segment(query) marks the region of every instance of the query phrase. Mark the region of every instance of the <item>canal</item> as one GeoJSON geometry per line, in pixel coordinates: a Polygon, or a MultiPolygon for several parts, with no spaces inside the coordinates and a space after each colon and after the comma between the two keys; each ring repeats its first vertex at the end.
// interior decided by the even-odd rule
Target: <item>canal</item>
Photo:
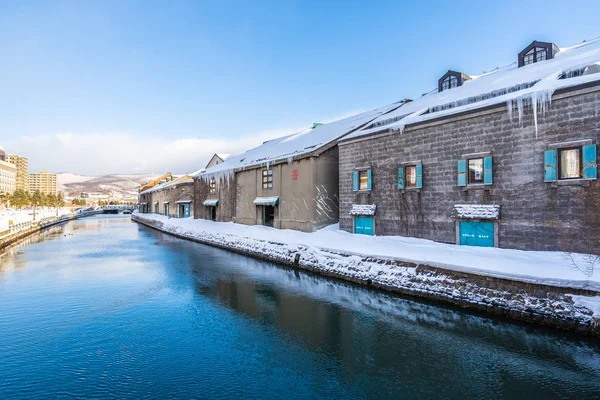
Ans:
{"type": "Polygon", "coordinates": [[[128,216],[101,216],[71,222],[41,233],[0,256],[0,398],[232,398],[391,398],[464,398],[592,398],[600,394],[600,344],[596,340],[474,314],[426,302],[399,297],[281,267],[187,241],[180,240],[131,222],[128,216]]]}

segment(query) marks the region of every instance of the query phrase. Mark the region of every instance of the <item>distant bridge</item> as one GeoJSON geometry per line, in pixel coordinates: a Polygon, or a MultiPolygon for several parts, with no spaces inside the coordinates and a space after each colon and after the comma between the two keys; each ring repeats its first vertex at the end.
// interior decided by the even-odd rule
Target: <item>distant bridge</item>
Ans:
{"type": "Polygon", "coordinates": [[[129,213],[133,212],[134,208],[134,206],[119,205],[110,205],[100,208],[103,214],[114,214],[125,213],[129,213]]]}

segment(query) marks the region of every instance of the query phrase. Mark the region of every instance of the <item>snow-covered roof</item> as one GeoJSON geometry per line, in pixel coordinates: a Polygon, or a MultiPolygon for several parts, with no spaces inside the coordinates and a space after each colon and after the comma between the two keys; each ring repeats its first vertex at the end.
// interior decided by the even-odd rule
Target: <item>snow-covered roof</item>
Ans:
{"type": "Polygon", "coordinates": [[[224,153],[217,153],[217,156],[223,160],[225,160],[232,154],[224,153]]]}
{"type": "Polygon", "coordinates": [[[218,206],[219,199],[208,199],[203,202],[204,207],[205,206],[218,206]]]}
{"type": "Polygon", "coordinates": [[[509,115],[513,118],[513,110],[521,118],[524,104],[531,104],[534,112],[534,122],[537,130],[537,111],[544,111],[556,90],[600,80],[600,73],[595,72],[600,61],[600,38],[562,49],[551,59],[538,62],[519,68],[516,63],[479,75],[470,75],[472,79],[465,81],[462,86],[438,92],[437,90],[427,93],[415,100],[407,103],[388,114],[380,116],[366,127],[347,136],[341,140],[347,140],[386,130],[403,131],[406,125],[502,103],[506,103],[509,115]]]}
{"type": "Polygon", "coordinates": [[[453,215],[455,218],[472,219],[499,219],[500,207],[499,205],[465,204],[454,205],[453,215]]]}
{"type": "Polygon", "coordinates": [[[193,178],[189,175],[177,176],[173,175],[173,180],[164,182],[157,185],[140,193],[141,194],[146,194],[151,193],[165,189],[165,188],[187,183],[193,183],[193,178]]]}
{"type": "Polygon", "coordinates": [[[350,210],[349,214],[352,215],[361,215],[370,216],[375,215],[376,207],[376,205],[354,204],[353,204],[350,210]]]}
{"type": "Polygon", "coordinates": [[[307,129],[297,133],[270,140],[255,148],[240,154],[229,156],[224,162],[200,172],[195,176],[210,176],[242,168],[284,160],[311,153],[336,140],[351,131],[371,121],[375,118],[398,107],[400,103],[396,103],[333,122],[307,129]]]}

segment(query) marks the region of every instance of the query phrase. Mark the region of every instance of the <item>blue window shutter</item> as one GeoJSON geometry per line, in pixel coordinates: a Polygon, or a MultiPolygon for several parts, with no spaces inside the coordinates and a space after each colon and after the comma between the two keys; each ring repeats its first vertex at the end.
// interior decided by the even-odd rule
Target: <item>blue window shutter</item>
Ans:
{"type": "Polygon", "coordinates": [[[466,186],[467,184],[467,160],[459,160],[458,163],[458,172],[457,185],[460,186],[466,186]]]}
{"type": "Polygon", "coordinates": [[[422,166],[423,165],[420,164],[416,165],[416,187],[418,188],[422,188],[422,183],[423,185],[422,178],[422,166]]]}
{"type": "Polygon", "coordinates": [[[359,189],[359,173],[358,171],[354,171],[353,174],[353,191],[358,191],[359,189]]]}
{"type": "Polygon", "coordinates": [[[596,149],[596,145],[587,145],[582,147],[583,159],[583,179],[593,180],[597,179],[597,170],[596,149]]]}
{"type": "Polygon", "coordinates": [[[372,172],[370,168],[368,171],[367,169],[367,178],[368,176],[367,185],[367,190],[372,190],[372,172]]]}
{"type": "Polygon", "coordinates": [[[557,149],[552,149],[544,151],[544,164],[545,168],[544,181],[547,182],[553,182],[557,180],[557,149]]]}
{"type": "Polygon", "coordinates": [[[405,187],[405,174],[404,167],[399,167],[398,169],[397,188],[400,189],[404,189],[405,187]]]}
{"type": "Polygon", "coordinates": [[[491,185],[493,182],[493,177],[492,179],[493,174],[492,170],[493,162],[492,158],[493,157],[489,156],[484,158],[484,184],[487,185],[491,185]]]}

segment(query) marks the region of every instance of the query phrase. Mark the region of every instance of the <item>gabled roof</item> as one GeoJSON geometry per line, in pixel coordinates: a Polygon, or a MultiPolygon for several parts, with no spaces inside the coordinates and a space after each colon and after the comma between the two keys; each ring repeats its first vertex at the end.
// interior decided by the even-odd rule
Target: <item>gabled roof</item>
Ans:
{"type": "Polygon", "coordinates": [[[317,152],[332,143],[334,144],[339,138],[369,122],[381,115],[399,107],[401,103],[396,103],[333,122],[315,126],[297,133],[270,140],[255,148],[240,154],[230,156],[222,163],[199,172],[196,176],[208,176],[214,174],[267,164],[284,160],[288,160],[317,152]]]}
{"type": "Polygon", "coordinates": [[[189,174],[176,177],[178,176],[173,176],[173,180],[167,181],[157,185],[144,191],[140,192],[140,194],[146,194],[151,193],[165,189],[170,187],[174,187],[181,184],[189,183],[193,183],[193,177],[189,174]]]}
{"type": "Polygon", "coordinates": [[[462,86],[441,92],[433,91],[422,96],[385,115],[378,117],[370,125],[343,138],[343,141],[379,132],[392,130],[403,131],[404,126],[502,103],[506,104],[509,114],[520,112],[524,103],[536,102],[537,109],[543,108],[556,90],[575,86],[600,80],[600,73],[581,74],[585,70],[592,72],[595,68],[586,68],[600,64],[600,40],[596,39],[567,48],[563,48],[551,59],[518,68],[516,63],[479,75],[470,75],[472,79],[464,82],[462,86]]]}

